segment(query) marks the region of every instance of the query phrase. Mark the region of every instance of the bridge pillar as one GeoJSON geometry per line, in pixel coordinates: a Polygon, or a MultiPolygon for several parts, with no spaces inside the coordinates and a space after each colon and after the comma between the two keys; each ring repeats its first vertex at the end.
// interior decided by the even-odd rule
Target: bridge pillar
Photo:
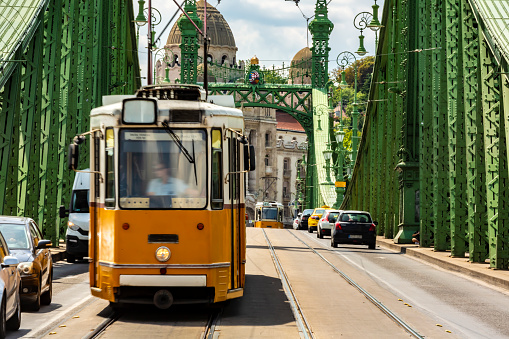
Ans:
{"type": "Polygon", "coordinates": [[[419,230],[420,225],[419,224],[420,219],[419,210],[419,189],[420,185],[419,168],[419,162],[400,162],[396,167],[399,179],[399,202],[400,206],[398,228],[398,232],[394,239],[394,243],[412,243],[412,235],[419,230]]]}

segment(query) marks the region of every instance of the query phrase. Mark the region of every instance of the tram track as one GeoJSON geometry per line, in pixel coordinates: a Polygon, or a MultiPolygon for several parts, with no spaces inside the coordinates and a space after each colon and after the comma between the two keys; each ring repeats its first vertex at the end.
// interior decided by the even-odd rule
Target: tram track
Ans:
{"type": "MultiPolygon", "coordinates": [[[[412,328],[402,320],[393,312],[382,303],[353,280],[346,274],[317,251],[311,246],[288,229],[286,231],[289,233],[314,253],[323,261],[328,265],[348,283],[356,289],[380,310],[388,317],[401,327],[414,338],[424,339],[424,336],[421,336],[416,330],[412,328]]],[[[332,253],[334,253],[333,249],[323,246],[322,242],[317,242],[322,248],[332,253]]]]}
{"type": "MultiPolygon", "coordinates": [[[[216,331],[219,327],[223,312],[223,307],[219,308],[221,309],[216,309],[210,312],[205,327],[200,336],[200,339],[211,339],[215,338],[216,331]]],[[[121,318],[123,314],[121,311],[114,311],[105,319],[92,331],[83,337],[82,339],[91,339],[100,338],[107,330],[107,329],[121,318]]]]}
{"type": "Polygon", "coordinates": [[[313,332],[310,325],[307,321],[303,313],[300,305],[286,273],[282,266],[278,256],[273,246],[264,229],[262,227],[262,231],[268,246],[279,276],[281,280],[283,287],[291,306],[292,311],[296,320],[297,326],[303,337],[307,339],[315,339],[313,332]]]}

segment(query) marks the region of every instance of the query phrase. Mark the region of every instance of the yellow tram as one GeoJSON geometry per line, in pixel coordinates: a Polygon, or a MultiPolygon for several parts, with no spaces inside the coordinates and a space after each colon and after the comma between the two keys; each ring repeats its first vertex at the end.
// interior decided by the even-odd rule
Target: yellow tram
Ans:
{"type": "Polygon", "coordinates": [[[246,247],[245,238],[245,172],[254,169],[254,151],[245,138],[243,112],[233,107],[223,107],[205,101],[204,91],[197,85],[156,85],[143,87],[133,96],[104,97],[103,106],[91,110],[91,131],[76,137],[69,149],[69,169],[77,168],[78,144],[84,141],[84,134],[90,134],[91,187],[90,192],[90,283],[92,295],[115,303],[153,303],[162,310],[176,303],[215,303],[242,296],[245,279],[246,247]]]}
{"type": "Polygon", "coordinates": [[[262,228],[284,228],[283,223],[283,205],[278,202],[273,201],[269,202],[260,202],[256,203],[255,208],[255,227],[262,228]]]}

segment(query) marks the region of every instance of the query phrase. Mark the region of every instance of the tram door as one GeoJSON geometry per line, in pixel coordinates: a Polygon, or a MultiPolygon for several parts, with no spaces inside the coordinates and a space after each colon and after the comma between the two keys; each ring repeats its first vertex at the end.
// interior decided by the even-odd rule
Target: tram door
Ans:
{"type": "Polygon", "coordinates": [[[240,152],[241,146],[235,134],[230,131],[228,141],[229,153],[228,151],[229,161],[229,195],[231,210],[231,288],[235,289],[240,287],[241,278],[240,280],[241,250],[243,239],[240,232],[241,218],[241,178],[240,169],[241,159],[240,152]]]}

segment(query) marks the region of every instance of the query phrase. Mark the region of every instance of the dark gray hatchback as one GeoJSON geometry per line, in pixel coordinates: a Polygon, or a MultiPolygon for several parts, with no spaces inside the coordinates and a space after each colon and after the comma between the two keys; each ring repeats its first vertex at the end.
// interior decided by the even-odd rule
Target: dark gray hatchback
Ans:
{"type": "Polygon", "coordinates": [[[301,229],[306,230],[308,229],[308,220],[312,213],[313,213],[314,209],[307,209],[303,211],[300,223],[298,229],[301,230],[301,229]]]}
{"type": "Polygon", "coordinates": [[[339,243],[368,245],[370,249],[375,249],[376,243],[376,228],[377,222],[373,222],[369,212],[363,211],[342,211],[338,217],[335,225],[332,231],[331,240],[331,246],[336,248],[339,243]]]}

